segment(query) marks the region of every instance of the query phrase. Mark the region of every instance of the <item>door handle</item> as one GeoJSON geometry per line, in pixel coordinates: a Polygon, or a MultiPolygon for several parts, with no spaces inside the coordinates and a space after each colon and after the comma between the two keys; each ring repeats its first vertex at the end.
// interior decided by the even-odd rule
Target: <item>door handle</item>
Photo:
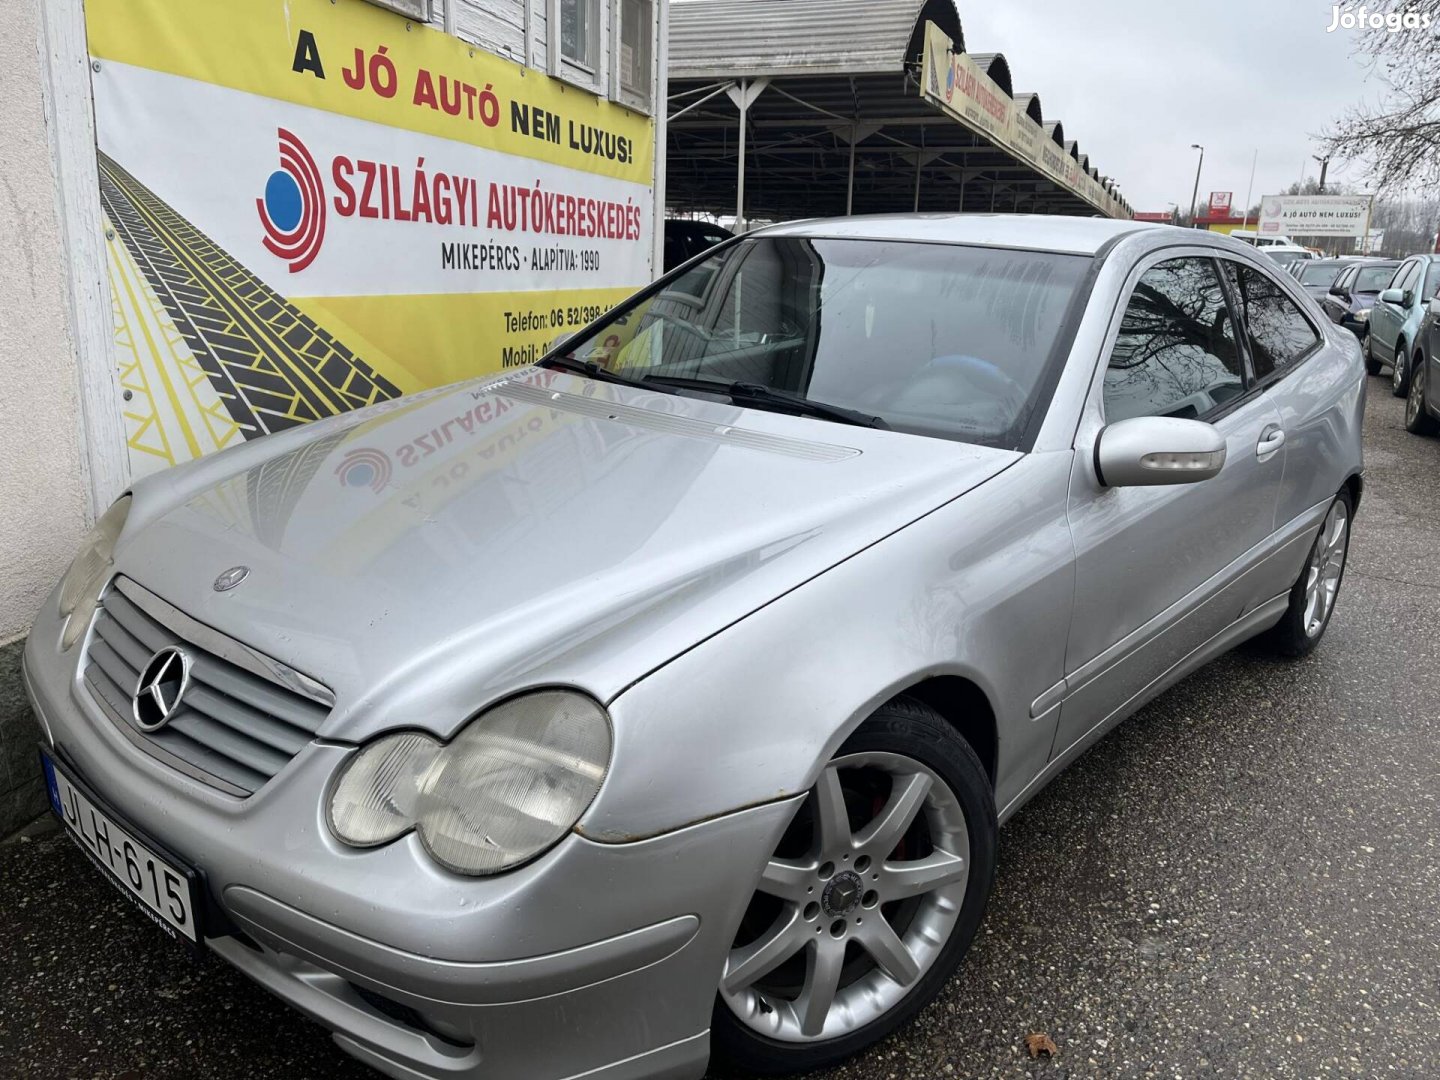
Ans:
{"type": "Polygon", "coordinates": [[[1263,460],[1284,446],[1286,439],[1284,430],[1276,426],[1264,430],[1256,447],[1256,456],[1263,460]]]}

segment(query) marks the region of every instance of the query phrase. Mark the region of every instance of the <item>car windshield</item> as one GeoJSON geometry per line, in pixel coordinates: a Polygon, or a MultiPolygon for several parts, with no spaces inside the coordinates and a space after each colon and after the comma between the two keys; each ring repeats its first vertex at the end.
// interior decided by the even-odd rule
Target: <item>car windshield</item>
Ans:
{"type": "Polygon", "coordinates": [[[1344,264],[1317,264],[1312,262],[1304,267],[1300,272],[1299,278],[1303,284],[1313,286],[1328,286],[1334,283],[1344,268],[1344,264]]]}
{"type": "Polygon", "coordinates": [[[588,336],[574,340],[548,361],[593,365],[592,374],[640,381],[661,390],[719,394],[746,406],[823,416],[819,408],[798,408],[795,399],[849,411],[881,427],[987,445],[1023,449],[1055,383],[1067,312],[1078,297],[1092,259],[1081,255],[904,241],[760,236],[732,244],[680,274],[672,275],[604,318],[588,336]]]}
{"type": "Polygon", "coordinates": [[[1352,291],[1362,293],[1377,293],[1383,290],[1395,275],[1395,265],[1365,267],[1359,270],[1352,291]]]}

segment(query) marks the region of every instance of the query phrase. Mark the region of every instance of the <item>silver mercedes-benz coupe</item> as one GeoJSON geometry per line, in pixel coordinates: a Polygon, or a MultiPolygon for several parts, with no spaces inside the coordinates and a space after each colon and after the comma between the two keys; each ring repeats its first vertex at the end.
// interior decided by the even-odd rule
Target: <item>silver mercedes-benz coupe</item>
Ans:
{"type": "Polygon", "coordinates": [[[1251,247],[1205,233],[1088,218],[918,215],[794,223],[741,236],[683,266],[525,368],[295,428],[139,482],[105,514],[34,623],[25,658],[53,808],[98,868],[172,938],[214,952],[331,1030],[342,1049],[395,1077],[530,1080],[701,1077],[712,1050],[746,1071],[788,1072],[828,1065],[885,1036],[933,998],[970,946],[993,883],[998,826],[1114,724],[1207,660],[1250,637],[1289,657],[1314,648],[1333,613],[1361,488],[1365,372],[1354,336],[1324,319],[1297,282],[1251,247]]]}

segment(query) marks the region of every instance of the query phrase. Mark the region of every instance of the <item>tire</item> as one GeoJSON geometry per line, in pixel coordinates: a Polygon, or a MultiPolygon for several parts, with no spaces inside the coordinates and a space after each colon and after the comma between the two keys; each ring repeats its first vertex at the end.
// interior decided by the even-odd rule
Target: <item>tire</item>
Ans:
{"type": "Polygon", "coordinates": [[[1408,347],[1403,340],[1397,341],[1392,369],[1392,394],[1396,397],[1405,397],[1409,387],[1409,360],[1408,347]]]}
{"type": "Polygon", "coordinates": [[[930,1003],[959,966],[979,926],[994,880],[997,834],[996,810],[990,781],[974,750],[943,718],[919,701],[901,696],[885,704],[847,739],[826,767],[761,876],[725,966],[712,1017],[712,1047],[718,1057],[745,1071],[764,1074],[796,1073],[830,1066],[885,1038],[930,1003]],[[898,879],[913,860],[929,860],[924,889],[898,879]],[[945,852],[954,860],[932,865],[945,852]],[[828,998],[822,986],[838,985],[828,998]]]}
{"type": "Polygon", "coordinates": [[[1384,366],[1374,358],[1371,348],[1371,335],[1367,332],[1361,340],[1362,352],[1367,373],[1372,376],[1381,374],[1384,366]]]}
{"type": "Polygon", "coordinates": [[[1440,427],[1436,420],[1427,411],[1424,400],[1428,380],[1427,367],[1423,356],[1417,356],[1411,375],[1410,384],[1406,402],[1405,425],[1406,430],[1413,434],[1425,436],[1434,435],[1440,427]]]}
{"type": "Polygon", "coordinates": [[[1353,520],[1353,501],[1348,489],[1342,489],[1334,499],[1298,578],[1291,590],[1289,603],[1280,621],[1256,640],[1264,650],[1284,657],[1297,658],[1308,654],[1318,645],[1328,627],[1340,589],[1348,556],[1350,525],[1353,520]],[[1332,531],[1332,525],[1338,514],[1344,530],[1337,540],[1332,531]],[[1322,608],[1312,611],[1312,583],[1322,608]]]}

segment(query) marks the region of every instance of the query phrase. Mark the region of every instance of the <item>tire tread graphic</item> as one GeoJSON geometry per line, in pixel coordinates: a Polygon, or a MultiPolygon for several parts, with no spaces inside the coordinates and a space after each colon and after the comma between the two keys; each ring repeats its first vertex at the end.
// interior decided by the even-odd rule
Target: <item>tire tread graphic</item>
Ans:
{"type": "Polygon", "coordinates": [[[250,438],[400,396],[399,390],[341,342],[268,286],[104,153],[99,153],[101,203],[110,222],[245,437],[250,438]]]}

